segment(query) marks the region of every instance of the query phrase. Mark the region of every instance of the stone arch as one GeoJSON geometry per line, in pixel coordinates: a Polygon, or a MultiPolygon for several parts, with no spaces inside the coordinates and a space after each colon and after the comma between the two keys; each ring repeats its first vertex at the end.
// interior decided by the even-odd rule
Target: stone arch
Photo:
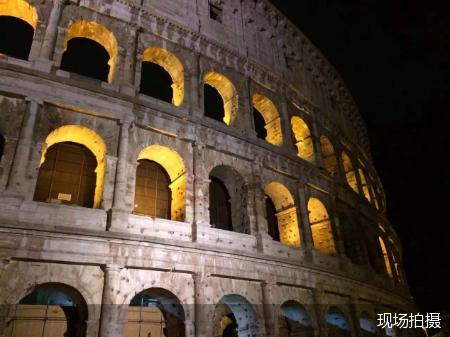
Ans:
{"type": "Polygon", "coordinates": [[[309,214],[309,221],[311,229],[314,247],[318,251],[325,254],[335,254],[336,252],[335,244],[332,229],[331,221],[329,217],[328,212],[324,204],[317,198],[311,197],[308,202],[307,206],[309,214]]]}
{"type": "Polygon", "coordinates": [[[225,329],[230,329],[230,335],[240,337],[259,336],[259,329],[257,315],[253,307],[244,296],[234,294],[228,294],[223,296],[215,307],[213,319],[212,318],[214,332],[213,337],[222,337],[225,329]]]}
{"type": "Polygon", "coordinates": [[[38,21],[38,14],[35,7],[31,5],[25,0],[9,0],[0,2],[0,30],[8,30],[8,34],[2,35],[2,38],[0,42],[0,52],[10,56],[27,60],[28,58],[38,21]],[[16,39],[20,39],[20,45],[18,45],[16,39]],[[14,24],[14,30],[12,27],[14,24]]]}
{"type": "Polygon", "coordinates": [[[322,135],[320,138],[321,149],[324,166],[328,173],[332,175],[335,175],[338,169],[338,164],[334,148],[331,142],[328,137],[322,135]]]}
{"type": "Polygon", "coordinates": [[[280,242],[297,247],[300,247],[300,236],[296,205],[293,197],[289,190],[282,184],[277,182],[271,182],[265,186],[265,193],[272,201],[276,209],[276,214],[279,232],[280,234],[280,242]]]}
{"type": "Polygon", "coordinates": [[[350,337],[352,329],[349,321],[345,314],[336,306],[333,306],[328,309],[325,316],[325,320],[327,325],[328,337],[341,337],[345,336],[350,337]]]}
{"type": "MultiPolygon", "coordinates": [[[[215,180],[219,180],[224,185],[229,196],[231,226],[228,226],[229,230],[242,233],[249,234],[250,232],[250,226],[247,211],[247,199],[248,190],[247,185],[244,179],[236,170],[229,166],[223,165],[217,165],[210,171],[209,178],[211,181],[210,186],[209,197],[210,221],[212,221],[215,217],[217,207],[224,207],[223,204],[216,204],[216,196],[211,195],[211,187],[215,180]]],[[[214,227],[214,223],[210,224],[214,227]]]]}
{"type": "Polygon", "coordinates": [[[278,319],[278,336],[283,337],[306,336],[314,337],[314,332],[313,323],[310,316],[305,307],[298,302],[294,300],[288,300],[281,305],[280,309],[280,313],[278,319]]]}
{"type": "Polygon", "coordinates": [[[281,146],[283,143],[283,137],[281,125],[281,119],[278,110],[274,104],[270,99],[265,96],[258,94],[254,94],[252,98],[252,103],[254,110],[255,108],[254,114],[257,113],[261,114],[264,120],[265,125],[264,126],[267,135],[266,135],[265,139],[267,142],[276,146],[281,146]]]}
{"type": "Polygon", "coordinates": [[[78,20],[72,23],[69,27],[65,38],[63,47],[64,51],[67,51],[69,41],[76,38],[82,38],[94,41],[105,49],[109,56],[109,59],[107,63],[109,67],[107,78],[108,83],[111,83],[114,77],[117,60],[118,46],[116,38],[113,33],[100,24],[93,21],[78,20]]]}
{"type": "Polygon", "coordinates": [[[359,193],[358,185],[356,175],[353,164],[350,158],[344,150],[341,154],[341,158],[345,176],[348,184],[351,188],[351,189],[357,193],[359,193]]]}
{"type": "MultiPolygon", "coordinates": [[[[143,56],[143,62],[150,62],[158,65],[164,69],[170,76],[172,80],[172,104],[176,106],[180,106],[183,102],[184,98],[184,68],[181,62],[174,54],[170,52],[165,49],[157,47],[149,47],[144,51],[143,56]]],[[[141,84],[142,82],[142,76],[141,78],[141,84]]]]}
{"type": "Polygon", "coordinates": [[[371,198],[369,190],[369,185],[367,181],[366,176],[363,170],[363,169],[359,168],[358,171],[358,173],[360,178],[362,190],[365,198],[370,202],[371,202],[371,198]]]}
{"type": "Polygon", "coordinates": [[[141,151],[138,156],[137,161],[146,159],[157,163],[163,167],[169,176],[171,181],[169,187],[171,191],[172,198],[171,205],[171,220],[181,221],[185,221],[186,205],[186,193],[187,177],[185,164],[182,157],[173,149],[165,146],[157,145],[150,145],[141,151]]]}
{"type": "MultiPolygon", "coordinates": [[[[236,89],[233,83],[225,76],[219,73],[215,72],[209,72],[204,75],[203,81],[205,85],[207,85],[215,89],[219,94],[222,99],[223,109],[223,117],[222,121],[228,126],[232,126],[237,116],[238,104],[238,97],[236,89]]],[[[205,115],[209,116],[208,115],[207,107],[205,105],[205,115]]]]}
{"type": "Polygon", "coordinates": [[[13,337],[22,337],[28,331],[33,331],[33,336],[61,336],[82,337],[86,336],[86,324],[89,315],[86,301],[78,290],[64,283],[42,283],[44,284],[35,285],[17,302],[10,314],[11,319],[8,323],[5,335],[13,337]],[[39,330],[43,335],[36,334],[39,330]]]}
{"type": "Polygon", "coordinates": [[[297,151],[299,157],[305,160],[310,162],[314,162],[315,158],[313,142],[312,136],[310,130],[308,126],[303,119],[297,116],[293,116],[291,119],[291,125],[293,134],[296,142],[297,151]]]}
{"type": "Polygon", "coordinates": [[[102,138],[95,132],[90,129],[80,125],[65,125],[53,130],[47,137],[43,146],[41,155],[40,166],[45,162],[47,150],[54,144],[66,142],[71,142],[83,145],[93,153],[97,161],[97,166],[95,170],[96,174],[96,182],[93,207],[97,209],[101,207],[106,169],[106,145],[102,138]]]}
{"type": "Polygon", "coordinates": [[[144,290],[134,296],[130,302],[127,313],[127,322],[124,328],[124,336],[133,336],[137,335],[142,336],[149,334],[160,337],[164,336],[169,337],[185,337],[185,312],[183,306],[178,298],[173,293],[166,289],[157,287],[144,290]],[[138,334],[134,333],[138,330],[138,334]]]}
{"type": "Polygon", "coordinates": [[[366,312],[362,312],[359,318],[359,327],[361,331],[362,336],[367,337],[376,335],[377,331],[375,323],[372,317],[366,312]]]}
{"type": "Polygon", "coordinates": [[[384,240],[381,236],[378,236],[378,238],[384,262],[385,269],[388,275],[392,278],[393,278],[393,273],[388,250],[384,240]]]}

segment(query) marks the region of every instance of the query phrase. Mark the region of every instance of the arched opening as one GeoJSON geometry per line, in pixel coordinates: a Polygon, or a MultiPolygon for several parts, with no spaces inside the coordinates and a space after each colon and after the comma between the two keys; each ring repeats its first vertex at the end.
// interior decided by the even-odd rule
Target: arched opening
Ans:
{"type": "Polygon", "coordinates": [[[269,196],[265,195],[265,200],[266,216],[268,228],[268,233],[274,241],[276,241],[280,242],[281,240],[280,233],[278,225],[277,213],[276,208],[272,200],[269,196]]]}
{"type": "Polygon", "coordinates": [[[34,195],[34,200],[44,202],[55,202],[92,208],[94,204],[94,199],[96,180],[96,175],[95,170],[97,166],[97,162],[93,153],[86,147],[77,143],[67,142],[62,142],[54,145],[47,149],[45,160],[40,167],[34,195]]]}
{"type": "MultiPolygon", "coordinates": [[[[289,190],[282,184],[275,182],[268,183],[265,188],[265,193],[274,205],[275,209],[276,224],[278,229],[280,241],[285,244],[297,247],[300,247],[300,235],[297,214],[297,209],[295,205],[295,202],[289,190]]],[[[269,224],[269,212],[266,216],[269,224]]]]}
{"type": "Polygon", "coordinates": [[[117,54],[117,41],[113,34],[103,26],[95,22],[81,20],[72,23],[68,30],[64,45],[64,51],[61,63],[61,69],[67,71],[90,77],[92,78],[111,83],[113,78],[116,64],[117,54]]]}
{"type": "Polygon", "coordinates": [[[5,336],[12,337],[82,337],[86,336],[87,305],[79,292],[73,288],[63,284],[55,283],[47,283],[35,287],[30,293],[21,299],[15,307],[11,320],[7,324],[5,336]]]}
{"type": "Polygon", "coordinates": [[[281,312],[279,316],[278,323],[279,321],[278,327],[279,331],[278,336],[281,337],[294,337],[301,336],[310,337],[314,336],[314,332],[312,322],[308,313],[305,308],[301,304],[296,301],[291,300],[284,303],[281,307],[281,312]]]}
{"type": "Polygon", "coordinates": [[[371,201],[371,199],[368,184],[364,173],[362,169],[360,168],[359,167],[358,171],[360,178],[362,190],[365,197],[370,203],[371,201]]]}
{"type": "Polygon", "coordinates": [[[380,236],[378,237],[380,246],[384,261],[385,268],[388,275],[392,278],[393,276],[391,264],[389,257],[389,255],[384,241],[382,237],[380,236]]]}
{"type": "Polygon", "coordinates": [[[185,337],[185,315],[184,310],[178,298],[170,292],[161,288],[150,288],[139,293],[131,300],[127,314],[127,322],[124,329],[124,337],[181,337],[185,337]]]}
{"type": "Polygon", "coordinates": [[[305,160],[310,162],[314,162],[315,158],[314,152],[313,141],[308,125],[301,118],[297,116],[293,116],[291,119],[291,123],[292,129],[296,143],[297,151],[299,157],[305,160]]]}
{"type": "Polygon", "coordinates": [[[354,192],[359,193],[355,170],[354,170],[352,162],[349,156],[344,152],[342,152],[341,157],[343,167],[345,176],[346,176],[346,180],[348,184],[352,189],[354,192]]]}
{"type": "Polygon", "coordinates": [[[362,336],[367,337],[376,335],[377,330],[374,321],[370,316],[370,315],[364,312],[363,312],[360,317],[359,322],[362,336]]]}
{"type": "Polygon", "coordinates": [[[136,174],[134,213],[140,215],[152,216],[160,218],[170,219],[171,217],[170,211],[171,201],[170,178],[164,168],[156,162],[145,159],[140,159],[138,163],[136,174]]]}
{"type": "Polygon", "coordinates": [[[5,144],[5,139],[3,135],[1,133],[0,136],[0,163],[2,159],[4,154],[5,144]]]}
{"type": "Polygon", "coordinates": [[[164,218],[178,221],[185,221],[186,192],[186,170],[183,159],[176,151],[170,148],[158,145],[151,145],[140,152],[138,156],[138,164],[136,178],[136,185],[134,207],[133,213],[164,218]]]}
{"type": "Polygon", "coordinates": [[[327,137],[322,135],[320,138],[320,141],[322,154],[324,166],[327,171],[330,175],[333,175],[337,172],[338,164],[335,153],[334,148],[331,142],[327,137]]]}
{"type": "Polygon", "coordinates": [[[53,131],[47,136],[42,150],[39,173],[36,187],[35,200],[42,201],[52,200],[72,204],[76,204],[82,206],[79,202],[75,203],[74,200],[81,200],[87,201],[89,199],[86,194],[80,199],[81,195],[77,197],[75,194],[75,182],[78,176],[79,186],[76,191],[88,193],[92,193],[91,189],[92,169],[95,173],[95,187],[93,195],[93,201],[91,205],[86,207],[100,208],[102,199],[106,166],[106,146],[101,137],[93,131],[85,127],[78,125],[65,125],[53,131]],[[51,181],[59,181],[59,186],[65,188],[60,191],[51,185],[51,181]],[[54,148],[49,154],[48,151],[55,145],[61,143],[65,144],[54,148]],[[73,187],[72,194],[66,189],[69,185],[73,187]],[[95,160],[96,166],[92,168],[95,160]],[[95,158],[90,157],[91,153],[95,158]]]}
{"type": "Polygon", "coordinates": [[[0,53],[13,57],[21,59],[28,60],[34,35],[38,20],[38,15],[36,9],[25,1],[23,0],[9,0],[0,2],[0,53]]]}
{"type": "Polygon", "coordinates": [[[210,181],[209,190],[209,204],[210,222],[213,227],[226,230],[230,230],[242,233],[249,234],[249,219],[246,211],[247,207],[247,188],[242,177],[233,168],[223,165],[218,165],[210,173],[209,177],[210,181]]]}
{"type": "Polygon", "coordinates": [[[324,205],[319,199],[315,198],[309,198],[308,204],[309,220],[311,229],[314,248],[318,251],[325,254],[335,254],[336,252],[335,244],[333,235],[332,231],[331,222],[327,210],[324,205]]]}
{"type": "Polygon", "coordinates": [[[239,337],[258,336],[258,326],[255,312],[251,304],[242,296],[234,294],[230,294],[222,297],[215,309],[212,323],[214,328],[213,335],[215,337],[239,337]]]}
{"type": "Polygon", "coordinates": [[[281,120],[277,109],[271,100],[264,96],[258,94],[254,94],[252,98],[254,120],[255,122],[255,130],[257,134],[258,138],[265,139],[269,143],[280,147],[283,143],[282,131],[281,126],[281,120]]]}
{"type": "Polygon", "coordinates": [[[176,56],[164,49],[155,47],[152,47],[145,50],[143,56],[143,60],[141,74],[140,92],[142,93],[172,104],[179,106],[183,103],[184,95],[184,72],[182,64],[176,56]]]}
{"type": "Polygon", "coordinates": [[[328,332],[329,337],[351,337],[351,327],[345,315],[336,307],[331,307],[328,311],[326,315],[326,320],[328,332]]]}
{"type": "Polygon", "coordinates": [[[208,72],[204,77],[204,108],[205,116],[223,122],[227,125],[232,125],[237,115],[238,103],[238,98],[235,87],[230,80],[221,74],[213,72],[208,72]]]}

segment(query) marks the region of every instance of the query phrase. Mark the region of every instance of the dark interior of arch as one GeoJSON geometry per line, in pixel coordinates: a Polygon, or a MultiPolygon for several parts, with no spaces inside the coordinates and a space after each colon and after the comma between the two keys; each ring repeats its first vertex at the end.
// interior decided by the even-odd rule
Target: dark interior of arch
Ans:
{"type": "Polygon", "coordinates": [[[77,37],[68,41],[67,48],[63,55],[60,68],[63,70],[81,75],[106,82],[108,81],[108,76],[110,69],[108,62],[110,57],[106,49],[101,45],[93,40],[87,38],[77,37]]]}
{"type": "Polygon", "coordinates": [[[238,331],[237,333],[238,326],[236,322],[235,316],[231,313],[226,316],[232,321],[232,322],[226,326],[222,334],[222,337],[238,337],[238,331]]]}
{"type": "Polygon", "coordinates": [[[33,27],[23,20],[15,17],[7,16],[0,16],[0,53],[13,57],[25,60],[28,60],[31,47],[33,41],[34,31],[33,27]]]}
{"type": "MultiPolygon", "coordinates": [[[[31,305],[54,306],[58,306],[63,310],[67,323],[67,329],[64,335],[66,337],[84,337],[86,334],[87,306],[81,295],[74,289],[63,284],[55,283],[48,283],[36,287],[31,293],[27,295],[19,301],[18,305],[31,305]]],[[[41,318],[46,320],[48,319],[43,317],[41,318]]]]}
{"type": "Polygon", "coordinates": [[[205,116],[214,119],[218,121],[223,122],[224,114],[224,102],[220,94],[217,89],[205,83],[204,86],[204,106],[205,116]]]}
{"type": "Polygon", "coordinates": [[[40,167],[33,200],[46,202],[50,201],[81,206],[91,208],[93,207],[96,182],[96,174],[97,160],[90,150],[84,146],[73,142],[62,142],[52,146],[47,150],[44,163],[40,167]]]}
{"type": "Polygon", "coordinates": [[[171,191],[169,186],[171,182],[170,178],[165,169],[157,163],[153,161],[144,159],[139,161],[136,174],[135,201],[134,213],[139,214],[167,219],[171,219],[171,191]]]}
{"type": "Polygon", "coordinates": [[[3,135],[1,133],[0,135],[0,163],[1,161],[4,153],[5,143],[5,139],[3,135]]]}
{"type": "Polygon", "coordinates": [[[142,62],[141,78],[140,91],[141,93],[158,99],[172,104],[173,92],[172,85],[173,81],[170,75],[164,68],[157,64],[152,62],[142,62]]]}
{"type": "Polygon", "coordinates": [[[224,183],[219,179],[215,177],[210,177],[211,181],[209,187],[209,203],[210,221],[212,226],[220,229],[232,231],[233,229],[232,225],[231,210],[230,196],[226,187],[224,183]]]}
{"type": "Polygon", "coordinates": [[[262,115],[257,109],[253,107],[253,114],[255,129],[256,133],[258,138],[265,140],[267,136],[267,131],[265,128],[265,123],[264,119],[262,115]]]}
{"type": "Polygon", "coordinates": [[[268,233],[272,238],[272,239],[276,241],[280,241],[280,234],[278,224],[278,220],[276,216],[277,211],[275,206],[271,198],[266,195],[265,200],[266,212],[266,216],[268,227],[268,233]]]}

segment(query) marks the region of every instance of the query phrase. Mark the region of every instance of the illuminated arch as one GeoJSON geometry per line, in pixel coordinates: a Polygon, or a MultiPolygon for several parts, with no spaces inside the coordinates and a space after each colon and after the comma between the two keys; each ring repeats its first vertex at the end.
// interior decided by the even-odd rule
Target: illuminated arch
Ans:
{"type": "Polygon", "coordinates": [[[139,154],[137,160],[145,159],[156,162],[164,168],[169,176],[171,181],[169,187],[172,193],[171,210],[171,220],[184,221],[185,217],[186,195],[186,185],[187,181],[186,170],[184,162],[180,155],[174,149],[159,145],[151,145],[142,150],[139,154]]]}
{"type": "Polygon", "coordinates": [[[314,332],[313,325],[311,318],[304,306],[298,302],[294,300],[290,300],[283,303],[280,308],[280,314],[278,318],[278,336],[294,337],[295,336],[314,336],[314,332]]]}
{"type": "Polygon", "coordinates": [[[173,84],[172,83],[173,94],[172,101],[175,106],[179,106],[183,103],[184,97],[184,71],[183,66],[179,59],[175,55],[164,49],[156,47],[150,47],[145,50],[143,56],[143,62],[151,62],[160,65],[171,76],[173,84]]]}
{"type": "Polygon", "coordinates": [[[297,209],[293,198],[289,190],[282,184],[276,182],[272,182],[266,185],[265,190],[266,195],[271,199],[277,211],[276,215],[277,219],[280,236],[280,241],[288,245],[299,247],[300,245],[300,236],[297,215],[297,209]]]}
{"type": "Polygon", "coordinates": [[[378,237],[379,241],[379,242],[383,256],[385,267],[386,271],[391,278],[393,278],[393,276],[391,264],[389,257],[388,251],[384,241],[382,237],[380,236],[378,237]]]}
{"type": "Polygon", "coordinates": [[[237,115],[238,103],[238,96],[234,85],[228,78],[221,74],[214,72],[207,72],[204,77],[204,83],[209,85],[217,90],[222,98],[223,102],[224,112],[223,122],[227,125],[232,125],[237,115]]]}
{"type": "Polygon", "coordinates": [[[347,182],[350,187],[357,193],[359,193],[355,170],[354,170],[352,162],[349,156],[344,152],[342,152],[341,157],[343,167],[347,182]]]}
{"type": "Polygon", "coordinates": [[[369,190],[369,188],[364,172],[360,167],[358,170],[358,171],[361,183],[362,190],[365,197],[369,202],[371,202],[371,198],[369,190]]]}
{"type": "Polygon", "coordinates": [[[343,312],[339,309],[334,306],[327,311],[325,318],[327,326],[328,334],[326,334],[330,337],[334,337],[334,336],[338,337],[346,336],[351,337],[351,326],[347,318],[343,312]]]}
{"type": "Polygon", "coordinates": [[[322,155],[325,168],[329,173],[333,175],[336,173],[338,165],[333,145],[332,144],[328,137],[321,135],[320,140],[322,155]]]}
{"type": "Polygon", "coordinates": [[[278,110],[270,99],[262,95],[256,94],[252,98],[252,102],[253,106],[262,116],[264,120],[265,124],[264,128],[265,128],[267,132],[266,141],[273,145],[280,146],[283,144],[283,139],[281,125],[281,121],[278,110]]]}
{"type": "Polygon", "coordinates": [[[332,231],[331,222],[326,208],[320,200],[316,198],[310,198],[307,206],[309,214],[309,219],[312,235],[313,240],[314,248],[320,252],[326,254],[335,254],[336,252],[335,244],[332,231]]]}
{"type": "Polygon", "coordinates": [[[96,42],[105,48],[108,53],[110,58],[108,62],[109,67],[108,82],[111,83],[114,77],[114,74],[117,61],[117,54],[118,50],[117,41],[113,33],[108,30],[104,26],[92,21],[79,20],[72,23],[68,29],[64,43],[64,51],[66,51],[69,41],[74,38],[85,38],[90,39],[96,42]]]}
{"type": "Polygon", "coordinates": [[[35,7],[31,5],[27,2],[23,0],[0,0],[0,16],[10,16],[15,17],[22,20],[26,22],[36,30],[37,25],[38,21],[38,15],[35,7]]]}
{"type": "Polygon", "coordinates": [[[291,119],[291,123],[292,129],[295,139],[299,157],[310,162],[314,162],[315,158],[314,151],[313,142],[309,127],[301,118],[297,116],[293,116],[291,119]]]}
{"type": "Polygon", "coordinates": [[[377,331],[375,323],[371,316],[368,313],[364,312],[360,315],[359,322],[360,328],[363,336],[371,336],[376,335],[377,331]]]}
{"type": "Polygon", "coordinates": [[[106,155],[107,151],[106,146],[102,138],[96,133],[90,129],[79,125],[66,125],[56,129],[49,134],[46,139],[42,151],[40,165],[44,162],[46,153],[49,148],[56,143],[69,142],[77,143],[83,145],[93,153],[97,160],[96,175],[96,183],[93,208],[100,208],[102,200],[106,167],[106,155]]]}

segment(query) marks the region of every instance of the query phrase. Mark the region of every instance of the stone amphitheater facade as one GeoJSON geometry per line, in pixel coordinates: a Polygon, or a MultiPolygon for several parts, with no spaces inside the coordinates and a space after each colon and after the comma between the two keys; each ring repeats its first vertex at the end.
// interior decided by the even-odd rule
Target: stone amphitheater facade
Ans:
{"type": "Polygon", "coordinates": [[[0,58],[0,304],[0,334],[7,337],[48,336],[104,337],[285,336],[393,336],[407,332],[376,328],[377,313],[410,312],[414,307],[401,266],[401,243],[386,217],[384,191],[372,161],[365,127],[349,92],[339,75],[310,41],[266,0],[103,0],[0,0],[0,20],[12,32],[24,25],[32,32],[29,39],[7,40],[26,51],[16,55],[3,42],[0,58]],[[107,53],[106,77],[95,80],[66,60],[77,47],[74,40],[92,43],[107,53]],[[166,101],[144,89],[145,67],[155,65],[170,76],[170,99],[166,101]],[[156,207],[152,213],[141,207],[150,191],[152,168],[159,170],[156,207]],[[78,186],[65,182],[70,170],[78,167],[83,164],[78,186]],[[150,167],[144,179],[143,162],[150,167]]]}

